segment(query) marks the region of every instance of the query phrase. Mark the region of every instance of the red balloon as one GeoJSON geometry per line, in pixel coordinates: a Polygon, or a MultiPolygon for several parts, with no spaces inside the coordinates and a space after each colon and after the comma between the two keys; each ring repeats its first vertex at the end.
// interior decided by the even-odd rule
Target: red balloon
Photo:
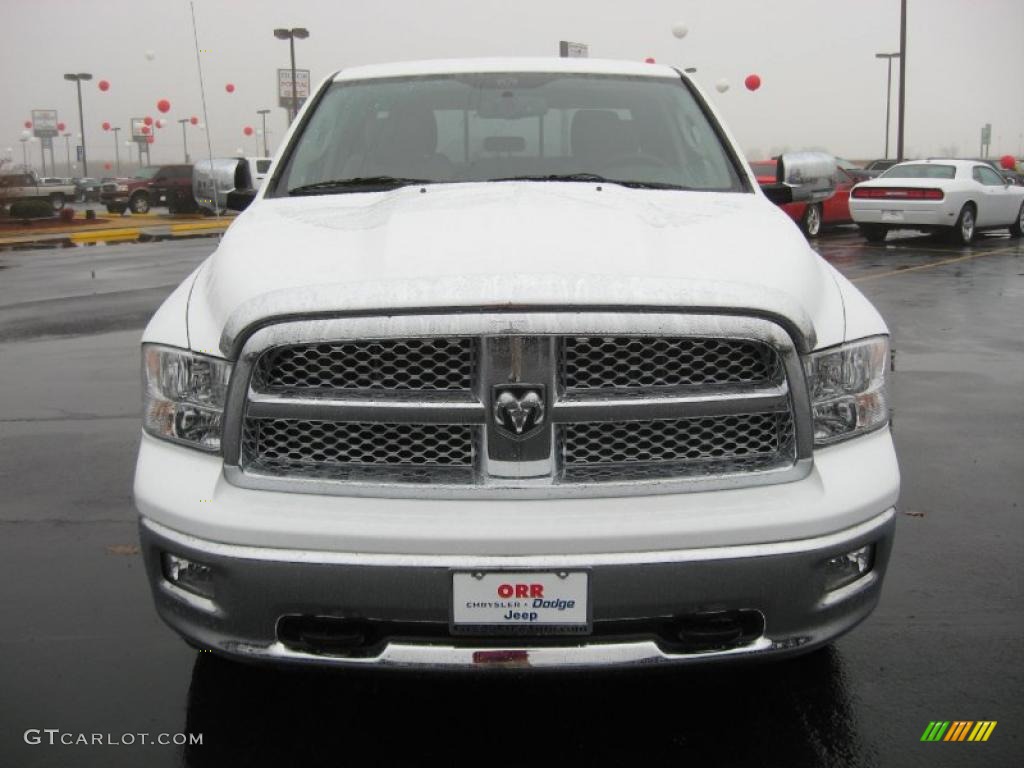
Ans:
{"type": "Polygon", "coordinates": [[[161,113],[166,113],[170,110],[171,106],[169,100],[165,99],[160,99],[157,103],[157,108],[161,113]]]}
{"type": "Polygon", "coordinates": [[[150,135],[151,136],[147,136],[147,143],[149,144],[153,144],[155,140],[154,136],[150,135]]]}
{"type": "Polygon", "coordinates": [[[110,170],[112,167],[111,163],[107,162],[108,163],[104,163],[104,167],[106,170],[110,170]]]}
{"type": "Polygon", "coordinates": [[[143,125],[141,129],[142,134],[146,135],[150,135],[150,130],[149,126],[145,125],[143,125]]]}
{"type": "Polygon", "coordinates": [[[1008,155],[1003,155],[1000,159],[1000,166],[1005,170],[1015,170],[1016,166],[1016,162],[1015,158],[1011,155],[1007,154],[1008,155]]]}
{"type": "Polygon", "coordinates": [[[57,126],[58,130],[59,131],[63,132],[64,131],[66,127],[65,123],[61,122],[58,122],[57,126]]]}
{"type": "Polygon", "coordinates": [[[656,62],[655,58],[651,57],[647,57],[644,59],[645,63],[652,64],[656,63],[656,62]]]}
{"type": "Polygon", "coordinates": [[[107,121],[102,122],[102,127],[104,131],[109,131],[111,127],[111,124],[107,121]]]}
{"type": "Polygon", "coordinates": [[[235,87],[233,83],[230,83],[226,84],[225,89],[228,93],[232,93],[235,91],[235,87]]]}
{"type": "Polygon", "coordinates": [[[199,121],[197,116],[192,116],[190,119],[190,123],[193,125],[197,125],[199,121]]]}
{"type": "Polygon", "coordinates": [[[110,87],[110,83],[106,80],[100,80],[98,83],[98,88],[104,92],[108,91],[110,87]]]}
{"type": "Polygon", "coordinates": [[[243,131],[244,135],[249,136],[251,136],[254,132],[252,127],[250,126],[244,126],[243,131]]]}
{"type": "Polygon", "coordinates": [[[144,124],[148,126],[152,125],[154,121],[152,117],[151,116],[148,116],[144,117],[144,124]]]}
{"type": "Polygon", "coordinates": [[[756,74],[752,74],[745,77],[744,83],[746,88],[751,91],[755,91],[761,87],[761,78],[756,74]]]}
{"type": "Polygon", "coordinates": [[[162,119],[157,119],[155,122],[156,127],[161,129],[165,126],[165,121],[162,119]]]}
{"type": "Polygon", "coordinates": [[[31,129],[32,127],[32,121],[28,120],[27,119],[24,123],[24,127],[27,129],[31,129]]]}

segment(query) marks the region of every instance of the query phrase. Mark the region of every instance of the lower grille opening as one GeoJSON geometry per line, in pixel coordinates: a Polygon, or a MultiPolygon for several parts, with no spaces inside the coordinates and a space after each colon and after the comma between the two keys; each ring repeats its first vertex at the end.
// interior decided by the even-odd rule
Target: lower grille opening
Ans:
{"type": "Polygon", "coordinates": [[[367,619],[303,615],[282,616],[278,621],[277,636],[281,643],[292,650],[324,656],[363,657],[377,656],[391,642],[430,645],[452,645],[458,647],[486,647],[507,649],[654,640],[664,652],[694,654],[728,650],[751,644],[764,634],[765,617],[756,609],[692,613],[657,618],[596,621],[590,636],[512,635],[490,635],[475,637],[451,634],[447,622],[403,622],[367,619]]]}

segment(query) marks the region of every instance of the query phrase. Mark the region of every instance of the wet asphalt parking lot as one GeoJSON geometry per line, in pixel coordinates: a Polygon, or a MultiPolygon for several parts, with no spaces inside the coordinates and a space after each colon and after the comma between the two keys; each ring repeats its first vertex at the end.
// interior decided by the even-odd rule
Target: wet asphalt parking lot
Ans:
{"type": "Polygon", "coordinates": [[[894,429],[903,478],[895,547],[881,603],[869,620],[824,652],[780,663],[621,673],[438,676],[273,670],[238,665],[189,648],[155,617],[138,550],[131,481],[139,432],[138,339],[148,317],[177,283],[215,247],[215,239],[0,253],[0,766],[454,765],[458,764],[752,766],[1004,766],[1020,764],[1024,718],[1024,611],[1021,568],[1024,532],[1024,242],[993,234],[964,249],[919,235],[870,246],[849,230],[822,238],[817,249],[864,290],[889,322],[897,352],[894,429]],[[26,745],[25,730],[50,728],[73,734],[202,733],[202,747],[26,745]],[[922,732],[932,720],[998,720],[988,743],[920,743],[922,732]]]}

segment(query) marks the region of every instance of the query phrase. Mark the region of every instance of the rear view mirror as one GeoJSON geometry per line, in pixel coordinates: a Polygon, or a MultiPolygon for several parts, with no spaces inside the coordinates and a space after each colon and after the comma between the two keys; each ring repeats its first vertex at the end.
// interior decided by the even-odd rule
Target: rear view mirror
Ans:
{"type": "Polygon", "coordinates": [[[200,160],[195,163],[193,171],[193,196],[200,207],[210,211],[217,212],[227,209],[234,210],[243,210],[255,196],[255,191],[252,187],[248,163],[244,158],[215,158],[211,160],[200,160]],[[234,198],[234,204],[242,206],[236,208],[231,204],[230,195],[236,191],[240,195],[234,198]]]}
{"type": "Polygon", "coordinates": [[[836,159],[827,153],[815,152],[796,152],[784,154],[779,158],[777,182],[790,187],[793,202],[819,202],[833,196],[836,186],[836,159]]]}

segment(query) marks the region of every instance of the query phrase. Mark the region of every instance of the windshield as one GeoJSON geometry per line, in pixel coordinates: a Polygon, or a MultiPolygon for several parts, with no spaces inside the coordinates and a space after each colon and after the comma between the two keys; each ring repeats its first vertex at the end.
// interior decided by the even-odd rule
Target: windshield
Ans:
{"type": "Polygon", "coordinates": [[[949,165],[923,164],[896,165],[885,172],[878,178],[920,178],[951,179],[955,177],[956,167],[949,165]]]}
{"type": "Polygon", "coordinates": [[[740,191],[746,189],[711,123],[690,91],[677,79],[579,74],[499,73],[382,79],[333,84],[324,96],[294,146],[273,195],[362,191],[368,184],[399,180],[409,183],[499,180],[526,177],[535,180],[584,176],[584,180],[628,181],[655,186],[721,191],[740,191]],[[366,181],[340,186],[333,183],[352,179],[366,181]]]}
{"type": "Polygon", "coordinates": [[[139,179],[149,179],[153,177],[159,169],[159,166],[154,166],[150,167],[143,167],[135,171],[132,178],[139,179]]]}

